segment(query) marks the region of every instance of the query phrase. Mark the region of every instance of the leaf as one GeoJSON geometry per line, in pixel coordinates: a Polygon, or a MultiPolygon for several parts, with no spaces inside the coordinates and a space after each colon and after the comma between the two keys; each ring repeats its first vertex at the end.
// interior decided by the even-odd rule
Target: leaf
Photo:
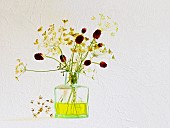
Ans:
{"type": "Polygon", "coordinates": [[[16,59],[18,60],[16,61],[20,63],[21,60],[20,59],[16,59]]]}
{"type": "Polygon", "coordinates": [[[17,70],[16,69],[15,74],[18,74],[20,72],[17,70]]]}
{"type": "Polygon", "coordinates": [[[95,80],[93,75],[92,78],[94,80],[95,80]]]}
{"type": "Polygon", "coordinates": [[[40,44],[39,43],[38,39],[37,38],[35,42],[34,41],[34,45],[40,44]]]}
{"type": "Polygon", "coordinates": [[[46,35],[46,31],[41,35],[44,36],[46,35]]]}
{"type": "Polygon", "coordinates": [[[71,27],[70,26],[70,31],[74,31],[75,30],[71,27]]]}
{"type": "Polygon", "coordinates": [[[117,33],[118,31],[118,27],[117,26],[115,30],[116,30],[117,33]]]}
{"type": "Polygon", "coordinates": [[[53,114],[50,114],[51,119],[53,116],[53,114]]]}
{"type": "Polygon", "coordinates": [[[101,19],[101,20],[105,20],[105,16],[103,14],[99,14],[101,19]]]}
{"type": "Polygon", "coordinates": [[[115,59],[115,57],[116,56],[112,55],[112,59],[115,59]]]}
{"type": "Polygon", "coordinates": [[[116,22],[114,22],[114,25],[117,26],[119,24],[116,22]]]}
{"type": "Polygon", "coordinates": [[[110,48],[108,51],[109,54],[112,54],[113,53],[110,48]]]}
{"type": "Polygon", "coordinates": [[[68,20],[62,20],[64,24],[68,22],[68,20]]]}
{"type": "Polygon", "coordinates": [[[83,72],[86,76],[86,72],[84,71],[83,72]]]}
{"type": "Polygon", "coordinates": [[[97,19],[93,16],[92,15],[91,20],[95,20],[97,19]]]}
{"type": "Polygon", "coordinates": [[[19,81],[18,77],[16,75],[15,79],[18,81],[19,81]]]}
{"type": "Polygon", "coordinates": [[[44,98],[40,95],[39,98],[40,99],[44,98]]]}
{"type": "Polygon", "coordinates": [[[88,41],[90,39],[86,37],[85,36],[85,41],[88,41]]]}
{"type": "Polygon", "coordinates": [[[41,27],[43,26],[39,27],[37,31],[40,32],[42,31],[43,27],[41,27]]]}
{"type": "Polygon", "coordinates": [[[50,27],[53,28],[54,28],[54,24],[51,24],[50,27]]]}

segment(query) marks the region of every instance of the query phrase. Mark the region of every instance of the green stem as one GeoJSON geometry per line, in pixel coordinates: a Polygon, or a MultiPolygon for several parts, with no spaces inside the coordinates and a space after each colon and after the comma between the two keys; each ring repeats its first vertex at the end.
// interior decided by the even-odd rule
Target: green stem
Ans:
{"type": "Polygon", "coordinates": [[[45,57],[50,58],[58,62],[64,66],[63,63],[60,62],[60,61],[53,57],[49,56],[45,56],[45,57]]]}
{"type": "MultiPolygon", "coordinates": [[[[79,66],[79,62],[77,62],[76,71],[77,73],[80,67],[79,66]]],[[[80,63],[82,59],[82,53],[80,53],[79,57],[80,55],[80,63]]]]}
{"type": "MultiPolygon", "coordinates": [[[[84,57],[82,61],[83,62],[86,58],[89,52],[89,50],[84,57]]],[[[89,47],[91,47],[93,43],[94,39],[91,41],[91,43],[89,47]]]]}
{"type": "Polygon", "coordinates": [[[59,51],[60,49],[61,54],[63,54],[61,49],[58,45],[59,51]]]}
{"type": "MultiPolygon", "coordinates": [[[[79,67],[77,71],[79,70],[80,73],[80,69],[81,65],[88,55],[89,51],[87,51],[87,52],[80,63],[79,67]]],[[[90,46],[88,47],[91,47],[92,43],[93,45],[94,38],[91,42],[90,46]]]]}
{"type": "MultiPolygon", "coordinates": [[[[72,73],[73,65],[74,53],[73,51],[72,55],[71,66],[71,71],[72,73]]],[[[73,45],[76,47],[73,49],[76,49],[77,45],[78,44],[73,45]]]]}
{"type": "MultiPolygon", "coordinates": [[[[63,29],[60,34],[60,38],[59,36],[60,40],[63,34],[63,29]]],[[[59,51],[60,49],[61,54],[63,54],[61,49],[58,45],[59,51]]],[[[65,22],[63,27],[64,29],[65,24],[65,22]]],[[[60,42],[61,44],[61,41],[60,42]]]]}
{"type": "Polygon", "coordinates": [[[67,102],[67,108],[66,113],[67,115],[69,104],[69,103],[72,93],[72,88],[67,102]]]}
{"type": "Polygon", "coordinates": [[[58,71],[60,69],[50,70],[32,70],[26,69],[26,71],[39,72],[47,72],[58,71]]]}
{"type": "Polygon", "coordinates": [[[90,62],[95,64],[99,64],[101,63],[95,62],[90,62]]]}

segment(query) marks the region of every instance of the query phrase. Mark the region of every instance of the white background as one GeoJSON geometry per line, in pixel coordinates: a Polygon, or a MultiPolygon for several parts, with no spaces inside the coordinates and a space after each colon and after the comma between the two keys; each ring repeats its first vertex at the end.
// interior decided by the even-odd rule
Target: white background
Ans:
{"type": "Polygon", "coordinates": [[[0,0],[0,121],[0,128],[12,128],[29,127],[36,128],[50,128],[54,127],[61,128],[149,128],[170,128],[170,50],[170,0],[92,0],[18,0],[0,0]],[[53,88],[64,80],[59,73],[35,74],[37,73],[25,73],[18,83],[14,78],[14,72],[17,58],[21,58],[25,62],[32,68],[38,68],[42,66],[44,68],[53,67],[55,64],[51,61],[45,61],[41,63],[34,61],[33,56],[37,51],[33,44],[38,35],[36,31],[38,27],[42,25],[48,27],[48,25],[53,23],[57,24],[61,24],[61,19],[67,19],[78,28],[94,26],[89,20],[92,15],[96,15],[100,12],[110,16],[119,23],[119,32],[113,40],[109,40],[116,56],[116,60],[110,63],[106,70],[99,70],[95,81],[89,80],[83,84],[90,86],[90,116],[86,119],[78,119],[74,120],[68,119],[58,119],[42,118],[35,120],[32,119],[30,104],[30,100],[42,95],[46,98],[53,98],[53,88]]]}

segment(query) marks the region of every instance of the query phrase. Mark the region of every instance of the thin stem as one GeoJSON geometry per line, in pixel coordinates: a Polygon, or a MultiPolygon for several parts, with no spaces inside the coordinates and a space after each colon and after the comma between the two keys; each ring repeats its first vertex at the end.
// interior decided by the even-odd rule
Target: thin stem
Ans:
{"type": "Polygon", "coordinates": [[[60,61],[55,58],[50,56],[45,56],[48,58],[50,58],[58,62],[64,66],[63,63],[60,62],[60,61]]]}
{"type": "MultiPolygon", "coordinates": [[[[88,55],[89,51],[87,51],[87,52],[80,63],[79,67],[77,71],[79,70],[80,72],[79,68],[80,70],[81,65],[88,55]]],[[[91,47],[92,43],[93,45],[94,38],[91,42],[90,46],[88,47],[91,47]]]]}
{"type": "MultiPolygon", "coordinates": [[[[71,66],[71,73],[72,71],[73,65],[74,53],[73,51],[72,57],[71,66]]],[[[74,50],[76,49],[77,45],[78,44],[73,45],[75,46],[74,50]]]]}
{"type": "MultiPolygon", "coordinates": [[[[86,58],[89,52],[89,50],[84,57],[82,61],[83,62],[86,58]]],[[[93,43],[94,39],[93,39],[89,47],[91,47],[91,46],[93,43]]]]}
{"type": "Polygon", "coordinates": [[[78,72],[78,69],[81,68],[79,67],[79,63],[81,62],[82,59],[82,53],[79,54],[80,57],[80,60],[77,62],[76,69],[75,71],[78,72]],[[79,62],[80,61],[80,62],[79,62]]]}
{"type": "Polygon", "coordinates": [[[60,49],[61,54],[63,54],[61,49],[58,45],[59,51],[60,49]]]}
{"type": "MultiPolygon", "coordinates": [[[[77,115],[76,104],[75,106],[76,100],[76,91],[74,87],[73,89],[73,97],[72,102],[74,105],[74,107],[77,115]]],[[[73,108],[73,110],[74,110],[74,109],[73,108]]]]}
{"type": "Polygon", "coordinates": [[[66,113],[67,115],[69,104],[69,102],[72,94],[72,90],[71,90],[68,101],[67,102],[67,108],[66,113]]]}
{"type": "MultiPolygon", "coordinates": [[[[63,34],[63,30],[62,30],[60,34],[60,38],[59,36],[60,40],[63,34]]],[[[61,49],[58,45],[59,51],[60,49],[61,54],[63,54],[61,49]]],[[[63,29],[65,27],[65,22],[63,27],[62,25],[63,29]]],[[[60,41],[59,39],[60,43],[62,43],[61,40],[60,41]]]]}
{"type": "Polygon", "coordinates": [[[47,72],[58,71],[60,69],[50,70],[34,70],[26,69],[26,71],[37,72],[47,72]]]}
{"type": "Polygon", "coordinates": [[[45,56],[48,58],[50,58],[58,62],[63,66],[66,66],[68,69],[68,66],[66,62],[65,61],[65,65],[55,58],[50,56],[45,56]]]}
{"type": "Polygon", "coordinates": [[[68,104],[70,101],[70,99],[73,92],[72,93],[72,89],[71,92],[69,96],[69,98],[67,102],[68,104]]]}
{"type": "Polygon", "coordinates": [[[95,64],[99,64],[101,63],[95,62],[90,62],[95,64]]]}

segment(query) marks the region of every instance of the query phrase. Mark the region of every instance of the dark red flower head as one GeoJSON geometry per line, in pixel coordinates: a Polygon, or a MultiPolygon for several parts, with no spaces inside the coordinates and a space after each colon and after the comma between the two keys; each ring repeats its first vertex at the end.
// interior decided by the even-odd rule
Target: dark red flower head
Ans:
{"type": "Polygon", "coordinates": [[[102,47],[103,45],[103,43],[98,43],[98,47],[102,47]]]}
{"type": "Polygon", "coordinates": [[[85,60],[84,63],[85,66],[89,66],[91,64],[91,60],[85,60]]]}
{"type": "Polygon", "coordinates": [[[66,59],[65,55],[60,55],[60,58],[61,62],[65,62],[66,60],[66,59]]]}
{"type": "Polygon", "coordinates": [[[107,64],[103,61],[100,62],[100,67],[105,68],[107,67],[107,64]]]}
{"type": "Polygon", "coordinates": [[[81,32],[84,34],[85,33],[87,29],[86,28],[82,28],[81,32]]]}
{"type": "Polygon", "coordinates": [[[37,60],[44,60],[43,55],[42,53],[36,53],[35,55],[34,53],[34,58],[37,60]]]}
{"type": "Polygon", "coordinates": [[[81,35],[78,35],[75,40],[75,41],[77,44],[81,44],[84,39],[85,38],[81,35]]]}
{"type": "Polygon", "coordinates": [[[97,29],[93,34],[93,38],[98,39],[99,38],[101,34],[101,30],[97,29]]]}

